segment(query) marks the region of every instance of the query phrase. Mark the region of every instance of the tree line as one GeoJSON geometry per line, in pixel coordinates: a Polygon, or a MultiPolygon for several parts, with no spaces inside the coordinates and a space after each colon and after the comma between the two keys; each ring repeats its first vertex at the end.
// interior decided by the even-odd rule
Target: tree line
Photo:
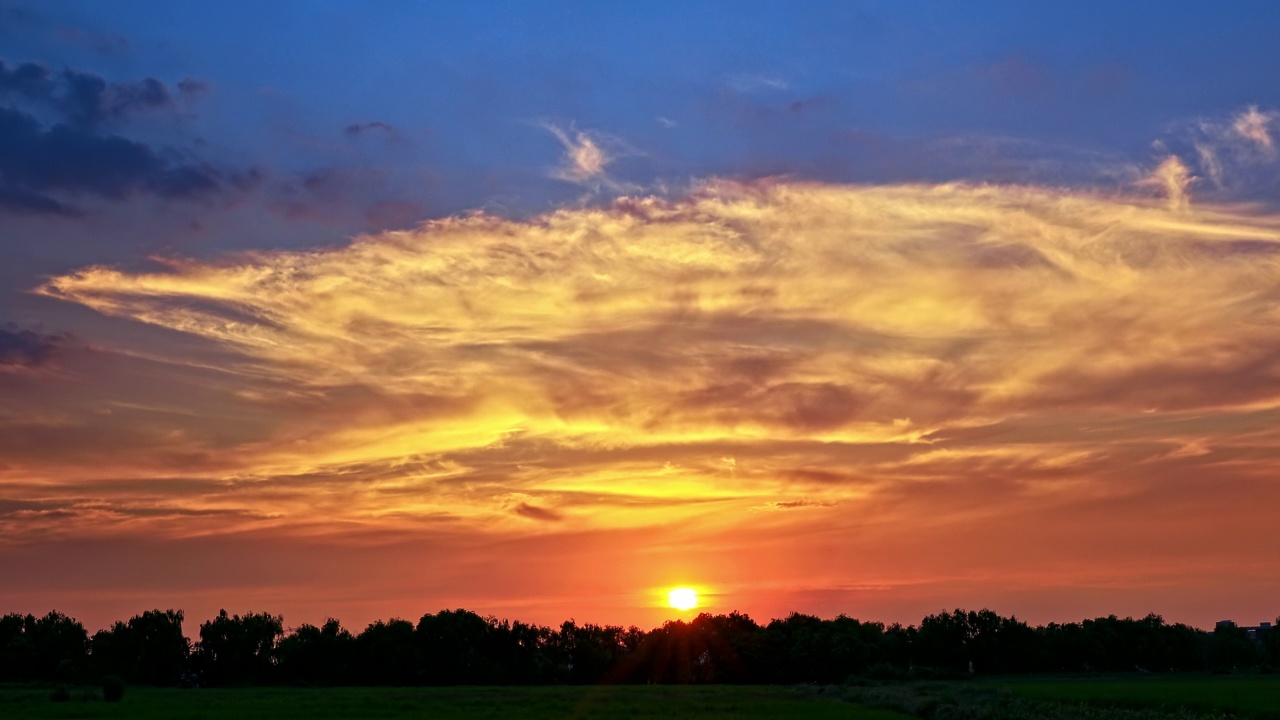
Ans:
{"type": "Polygon", "coordinates": [[[1109,617],[1035,627],[988,610],[941,612],[910,626],[861,621],[844,616],[826,619],[796,613],[763,625],[738,612],[671,621],[651,630],[565,621],[558,628],[496,619],[462,609],[423,615],[416,624],[402,618],[373,622],[356,635],[332,618],[320,626],[304,624],[286,632],[282,616],[263,613],[228,615],[225,610],[199,626],[198,640],[190,642],[183,631],[183,611],[150,610],[90,635],[79,621],[54,611],[42,616],[11,614],[0,617],[0,682],[79,682],[114,674],[133,684],[227,686],[273,684],[336,685],[577,684],[614,683],[839,683],[856,676],[884,679],[1037,673],[1219,671],[1280,665],[1280,622],[1252,639],[1243,628],[1221,624],[1210,633],[1151,614],[1141,619],[1109,617]]]}

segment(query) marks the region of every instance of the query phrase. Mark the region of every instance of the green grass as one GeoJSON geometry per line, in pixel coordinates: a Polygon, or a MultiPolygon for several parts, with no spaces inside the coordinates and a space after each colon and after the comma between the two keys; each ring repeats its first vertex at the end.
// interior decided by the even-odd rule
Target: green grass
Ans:
{"type": "Polygon", "coordinates": [[[1221,677],[1179,676],[1172,677],[1028,678],[951,682],[919,682],[830,687],[672,686],[391,688],[260,688],[191,690],[130,687],[121,703],[102,702],[99,688],[71,687],[70,702],[51,702],[52,687],[0,686],[0,718],[40,720],[46,718],[149,718],[313,720],[352,718],[459,720],[513,718],[519,719],[644,720],[800,718],[862,720],[901,720],[912,716],[943,720],[1023,720],[1029,717],[1058,720],[1221,720],[1228,716],[1241,719],[1280,720],[1280,676],[1221,677]]]}
{"type": "Polygon", "coordinates": [[[452,720],[493,718],[601,720],[657,720],[759,718],[801,718],[857,720],[901,720],[907,716],[884,710],[871,710],[820,695],[800,694],[786,688],[746,686],[604,686],[600,687],[310,688],[178,689],[128,688],[121,703],[104,703],[95,689],[72,687],[70,702],[55,703],[50,700],[51,688],[0,687],[0,718],[128,718],[233,719],[312,720],[359,718],[452,720]]]}
{"type": "Polygon", "coordinates": [[[1082,702],[1123,707],[1178,707],[1226,711],[1246,717],[1280,719],[1280,676],[1272,675],[1253,676],[1203,676],[1143,677],[1092,679],[1066,678],[993,681],[989,683],[1024,696],[1044,700],[1082,702]]]}

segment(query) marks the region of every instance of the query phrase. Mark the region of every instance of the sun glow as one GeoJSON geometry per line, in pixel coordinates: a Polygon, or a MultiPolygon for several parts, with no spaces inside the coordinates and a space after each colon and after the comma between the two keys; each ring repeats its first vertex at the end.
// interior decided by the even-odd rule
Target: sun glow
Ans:
{"type": "Polygon", "coordinates": [[[671,590],[668,594],[668,603],[670,607],[684,611],[693,609],[697,607],[699,603],[698,595],[696,591],[690,588],[684,587],[680,587],[671,590]]]}

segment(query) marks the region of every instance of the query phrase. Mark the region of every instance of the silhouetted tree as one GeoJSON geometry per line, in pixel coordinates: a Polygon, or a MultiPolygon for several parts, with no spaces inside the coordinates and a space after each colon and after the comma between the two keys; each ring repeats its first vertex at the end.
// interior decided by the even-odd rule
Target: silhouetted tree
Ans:
{"type": "Polygon", "coordinates": [[[700,678],[707,682],[724,683],[745,683],[762,681],[763,673],[761,667],[766,658],[763,648],[760,627],[749,616],[735,612],[725,615],[711,615],[703,612],[691,624],[691,631],[698,639],[697,646],[704,649],[705,658],[701,658],[700,678]]]}
{"type": "Polygon", "coordinates": [[[80,678],[84,672],[87,658],[88,636],[83,626],[77,621],[59,612],[53,611],[43,616],[9,614],[0,619],[0,681],[48,680],[67,681],[80,678]]]}
{"type": "Polygon", "coordinates": [[[216,618],[201,625],[197,662],[208,683],[219,685],[264,683],[270,680],[275,663],[276,643],[283,634],[283,617],[262,613],[230,616],[222,609],[216,618]]]}
{"type": "Polygon", "coordinates": [[[554,657],[558,680],[575,684],[623,681],[620,664],[631,652],[626,643],[626,633],[621,627],[590,624],[578,625],[574,620],[563,622],[558,632],[551,636],[545,650],[554,657]]]}
{"type": "Polygon", "coordinates": [[[414,625],[406,620],[394,618],[386,622],[377,621],[369,625],[355,638],[355,647],[357,652],[360,682],[378,685],[406,685],[419,683],[422,678],[420,655],[415,637],[414,625]]]}
{"type": "Polygon", "coordinates": [[[839,683],[856,674],[883,678],[928,677],[943,673],[1096,672],[1231,669],[1280,660],[1280,624],[1251,641],[1243,630],[1227,623],[1208,633],[1152,615],[1139,619],[1111,616],[1034,628],[989,610],[955,610],[925,617],[918,626],[884,625],[841,616],[828,620],[796,613],[761,627],[746,614],[701,614],[691,621],[671,621],[651,631],[568,621],[555,628],[494,619],[461,609],[424,615],[416,625],[401,619],[373,622],[355,637],[332,618],[319,627],[304,624],[285,636],[282,617],[264,613],[230,616],[225,611],[200,626],[200,642],[192,650],[182,633],[182,612],[150,610],[96,633],[90,642],[81,624],[55,611],[41,617],[11,614],[0,617],[0,681],[70,681],[116,674],[134,683],[171,684],[187,666],[203,672],[203,681],[214,685],[265,683],[409,685],[654,682],[659,683],[839,683]]]}
{"type": "Polygon", "coordinates": [[[771,682],[788,683],[829,683],[842,682],[851,675],[865,671],[872,663],[882,657],[881,646],[883,626],[873,623],[864,623],[842,615],[832,620],[823,620],[814,616],[793,613],[786,619],[772,621],[764,628],[762,642],[766,656],[770,661],[763,679],[771,682]]]}
{"type": "Polygon", "coordinates": [[[280,678],[286,682],[304,684],[336,685],[356,682],[353,666],[357,655],[356,639],[336,619],[330,618],[320,627],[304,624],[279,641],[276,650],[280,678]]]}
{"type": "Polygon", "coordinates": [[[943,668],[956,672],[969,672],[973,658],[971,643],[975,633],[964,610],[957,609],[950,613],[942,612],[936,615],[926,616],[922,621],[912,643],[912,657],[915,664],[931,667],[943,668]]]}
{"type": "Polygon", "coordinates": [[[189,643],[182,630],[183,614],[181,610],[152,610],[133,617],[127,622],[116,622],[111,628],[96,632],[90,642],[90,662],[93,674],[99,677],[109,674],[119,675],[128,682],[137,684],[168,685],[176,684],[186,664],[190,648],[189,643]]]}
{"type": "Polygon", "coordinates": [[[549,628],[517,622],[504,621],[492,625],[490,632],[490,646],[498,671],[497,682],[504,684],[524,684],[554,682],[558,677],[558,667],[553,656],[553,639],[556,634],[549,628]]]}
{"type": "Polygon", "coordinates": [[[11,613],[0,617],[0,682],[10,682],[26,679],[24,675],[29,669],[30,644],[25,635],[26,616],[11,613]]]}
{"type": "Polygon", "coordinates": [[[420,620],[415,630],[415,637],[424,662],[425,682],[433,685],[478,684],[492,683],[499,674],[487,651],[496,620],[486,619],[472,612],[460,609],[453,611],[444,610],[434,615],[426,614],[420,620]]]}
{"type": "Polygon", "coordinates": [[[648,632],[638,651],[636,674],[641,681],[652,683],[671,683],[686,684],[696,681],[696,667],[702,648],[694,644],[693,634],[684,620],[667,621],[663,626],[648,632]]]}

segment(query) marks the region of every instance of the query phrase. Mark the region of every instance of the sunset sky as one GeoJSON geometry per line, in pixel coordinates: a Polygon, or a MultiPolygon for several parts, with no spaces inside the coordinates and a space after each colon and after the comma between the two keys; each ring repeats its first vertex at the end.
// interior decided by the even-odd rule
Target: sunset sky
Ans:
{"type": "Polygon", "coordinates": [[[287,627],[336,616],[349,627],[457,607],[523,621],[653,625],[698,613],[667,607],[672,587],[697,589],[705,612],[743,611],[762,621],[794,612],[908,623],[947,608],[987,608],[1037,623],[1153,613],[1204,627],[1226,617],[1250,625],[1280,613],[1280,2],[918,2],[22,2],[0,0],[0,613],[64,611],[93,629],[151,608],[184,608],[190,632],[219,610],[283,612],[287,627]]]}

